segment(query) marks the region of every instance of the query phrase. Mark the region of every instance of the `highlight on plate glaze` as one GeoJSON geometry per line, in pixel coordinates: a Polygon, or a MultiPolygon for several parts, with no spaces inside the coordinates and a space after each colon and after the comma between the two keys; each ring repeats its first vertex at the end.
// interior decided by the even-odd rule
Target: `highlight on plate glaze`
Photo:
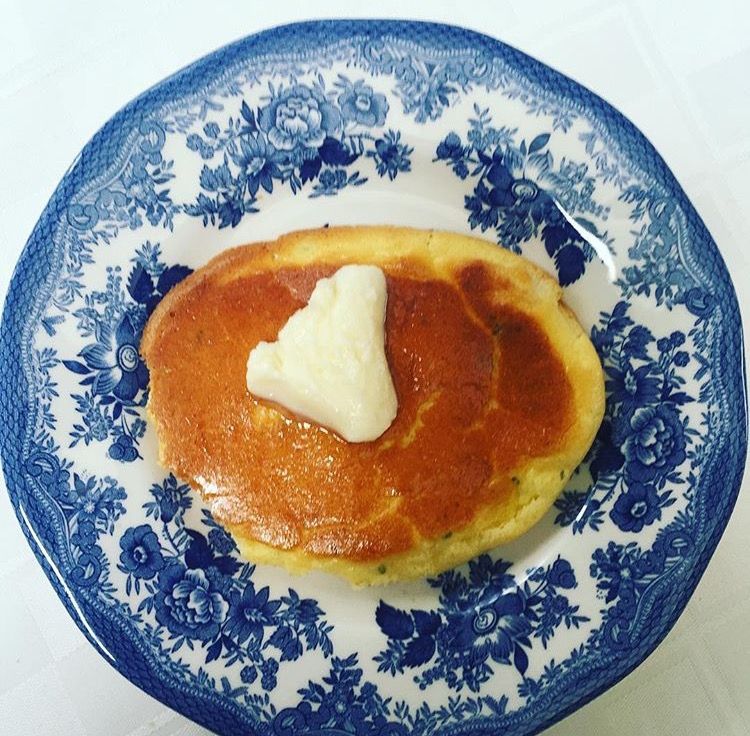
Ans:
{"type": "Polygon", "coordinates": [[[542,65],[491,39],[446,26],[392,22],[329,22],[280,28],[223,49],[145,94],[96,136],[51,201],[23,254],[10,289],[0,341],[3,458],[11,497],[56,590],[126,677],[163,701],[221,734],[438,734],[460,724],[464,732],[522,734],[544,727],[613,683],[652,650],[677,618],[728,519],[741,475],[745,440],[739,319],[733,290],[715,246],[668,170],[639,133],[600,100],[542,65]],[[314,201],[324,221],[326,202],[359,191],[406,193],[423,181],[450,183],[423,194],[462,212],[460,225],[540,262],[589,310],[582,316],[606,373],[607,412],[595,444],[543,525],[556,552],[532,559],[497,550],[414,587],[412,597],[386,587],[357,606],[357,636],[350,631],[352,612],[323,586],[273,576],[238,557],[236,545],[185,485],[156,467],[145,415],[149,373],[137,349],[144,324],[160,299],[196,266],[181,250],[179,228],[192,223],[210,234],[238,227],[282,199],[314,201]],[[612,284],[584,232],[610,250],[618,272],[612,284]]]}

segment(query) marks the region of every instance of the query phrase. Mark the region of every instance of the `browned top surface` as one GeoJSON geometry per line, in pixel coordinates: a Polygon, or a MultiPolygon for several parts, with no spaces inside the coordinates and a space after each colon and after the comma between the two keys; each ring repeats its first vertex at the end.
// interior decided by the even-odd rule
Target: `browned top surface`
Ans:
{"type": "Polygon", "coordinates": [[[248,353],[260,340],[272,341],[293,312],[304,306],[317,280],[334,272],[340,264],[293,267],[225,279],[213,273],[185,292],[162,316],[158,331],[149,338],[145,350],[152,381],[149,409],[157,424],[164,463],[210,499],[216,516],[248,537],[284,549],[304,549],[314,554],[366,561],[412,548],[420,538],[433,538],[467,525],[484,506],[498,503],[513,491],[509,471],[528,458],[552,453],[562,444],[571,421],[572,391],[562,363],[534,318],[508,305],[498,306],[490,296],[503,285],[479,260],[452,273],[453,280],[432,276],[416,263],[384,264],[388,287],[386,350],[400,406],[394,424],[374,443],[349,444],[325,429],[282,415],[258,403],[247,391],[245,376],[248,353]]]}

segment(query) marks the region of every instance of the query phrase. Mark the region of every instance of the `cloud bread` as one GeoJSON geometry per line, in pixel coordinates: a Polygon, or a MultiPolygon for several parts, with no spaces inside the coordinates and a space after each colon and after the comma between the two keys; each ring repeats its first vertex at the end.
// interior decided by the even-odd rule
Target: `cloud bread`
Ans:
{"type": "Polygon", "coordinates": [[[230,529],[247,560],[282,565],[295,573],[315,568],[338,574],[360,586],[432,575],[525,533],[548,509],[592,443],[604,412],[604,391],[601,365],[591,342],[562,300],[557,282],[529,261],[485,241],[453,233],[390,227],[340,227],[290,233],[274,242],[242,246],[222,253],[174,288],[160,303],[146,326],[140,347],[150,371],[149,413],[159,436],[160,462],[203,494],[215,517],[230,529]],[[382,268],[387,279],[386,352],[399,402],[398,415],[388,430],[375,441],[351,445],[328,430],[252,398],[244,383],[248,352],[261,340],[273,341],[290,316],[305,305],[316,282],[347,263],[372,264],[382,268]]]}

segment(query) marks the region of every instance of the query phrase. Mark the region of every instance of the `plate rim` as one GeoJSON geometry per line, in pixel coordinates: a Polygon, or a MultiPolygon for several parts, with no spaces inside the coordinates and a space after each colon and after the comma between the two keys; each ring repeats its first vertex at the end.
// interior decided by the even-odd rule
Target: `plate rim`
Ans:
{"type": "MultiPolygon", "coordinates": [[[[722,494],[728,502],[705,539],[700,557],[688,573],[668,621],[622,670],[560,708],[536,705],[536,709],[552,715],[532,725],[532,732],[540,731],[575,711],[624,678],[653,652],[676,622],[696,588],[728,522],[741,487],[747,451],[747,382],[741,315],[730,273],[716,243],[670,169],[647,138],[618,110],[579,83],[498,39],[456,25],[419,21],[367,19],[328,19],[296,22],[265,29],[232,42],[200,58],[158,82],[123,106],[91,137],[61,179],[20,254],[8,286],[0,329],[0,410],[6,419],[0,425],[0,446],[7,489],[17,517],[30,546],[69,614],[101,655],[135,685],[172,708],[201,723],[200,708],[189,701],[220,701],[174,681],[170,689],[149,687],[148,677],[138,681],[107,654],[96,629],[109,628],[115,621],[77,599],[56,572],[44,537],[46,532],[31,525],[23,503],[24,487],[20,456],[25,433],[26,403],[18,401],[28,383],[22,367],[23,337],[33,293],[26,278],[31,272],[36,286],[50,278],[52,262],[49,231],[58,226],[57,214],[75,195],[111,168],[124,146],[128,134],[152,112],[172,100],[188,98],[198,85],[216,83],[235,66],[272,53],[284,56],[301,45],[300,37],[325,38],[322,48],[353,37],[397,36],[408,39],[411,31],[425,32],[425,47],[443,50],[460,47],[486,49],[534,82],[552,87],[558,96],[581,101],[582,109],[595,111],[595,119],[615,126],[620,134],[640,144],[639,160],[658,183],[670,189],[703,242],[707,242],[718,275],[713,278],[725,291],[723,305],[730,309],[722,334],[734,334],[739,343],[738,355],[723,358],[727,389],[736,389],[733,405],[737,426],[734,442],[737,458],[724,477],[729,477],[722,494]]],[[[481,722],[472,721],[446,728],[445,733],[482,733],[481,722]]],[[[249,723],[237,712],[236,725],[246,730],[249,723]]],[[[149,652],[139,651],[147,662],[149,652]]],[[[222,700],[220,707],[224,711],[229,706],[222,700]]]]}

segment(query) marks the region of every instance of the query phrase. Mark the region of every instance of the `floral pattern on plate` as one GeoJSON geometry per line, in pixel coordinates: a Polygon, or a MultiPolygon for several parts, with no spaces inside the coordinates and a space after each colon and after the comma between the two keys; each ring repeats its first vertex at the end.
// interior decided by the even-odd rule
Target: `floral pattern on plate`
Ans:
{"type": "Polygon", "coordinates": [[[25,248],[9,290],[0,337],[0,439],[8,488],[22,526],[51,582],[88,638],[126,677],[166,703],[222,734],[339,734],[530,733],[548,725],[617,681],[657,646],[685,605],[728,519],[739,485],[746,443],[740,323],[734,292],[715,245],[663,162],[633,126],[595,96],[513,49],[468,31],[431,24],[335,21],[279,28],[222,49],[151,90],[115,116],[90,142],[53,197],[25,248]],[[603,360],[608,412],[591,451],[548,516],[525,538],[428,581],[357,592],[321,576],[298,578],[239,559],[234,542],[187,487],[158,466],[154,433],[147,423],[148,371],[137,350],[145,321],[168,290],[223,248],[299,227],[374,219],[482,233],[554,272],[603,360]]]}

